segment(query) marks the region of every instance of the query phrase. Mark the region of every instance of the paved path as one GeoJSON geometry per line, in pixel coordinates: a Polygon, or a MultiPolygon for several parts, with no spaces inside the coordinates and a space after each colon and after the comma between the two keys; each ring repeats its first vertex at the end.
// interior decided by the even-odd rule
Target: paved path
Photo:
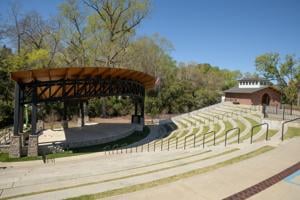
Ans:
{"type": "MultiPolygon", "coordinates": [[[[120,199],[124,200],[145,199],[153,199],[153,197],[158,197],[161,199],[189,199],[206,200],[221,199],[240,191],[251,186],[276,174],[294,164],[300,161],[299,151],[300,137],[283,143],[278,147],[276,149],[248,160],[243,161],[236,164],[225,167],[205,174],[199,175],[161,186],[136,192],[109,198],[115,200],[120,199]]],[[[293,199],[300,196],[299,190],[291,188],[287,190],[291,193],[284,192],[284,198],[279,198],[271,192],[277,191],[277,194],[285,190],[285,183],[279,183],[281,184],[275,185],[264,192],[253,196],[253,199],[274,199],[269,197],[273,197],[276,199],[293,199]]]]}

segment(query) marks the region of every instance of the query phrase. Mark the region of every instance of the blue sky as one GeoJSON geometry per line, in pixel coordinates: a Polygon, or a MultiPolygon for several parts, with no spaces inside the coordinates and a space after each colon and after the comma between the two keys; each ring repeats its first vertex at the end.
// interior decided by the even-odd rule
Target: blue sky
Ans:
{"type": "MultiPolygon", "coordinates": [[[[137,35],[141,36],[146,35],[151,35],[157,33],[161,36],[167,38],[173,45],[175,50],[170,53],[174,59],[179,62],[186,62],[209,63],[224,68],[241,70],[242,72],[255,71],[254,61],[256,56],[268,52],[278,52],[283,55],[288,54],[293,54],[300,58],[300,0],[153,0],[150,16],[138,27],[137,35]]],[[[56,14],[56,7],[62,1],[56,0],[19,0],[24,10],[35,10],[45,16],[56,14]]],[[[7,12],[9,0],[1,0],[0,5],[0,13],[7,12]]]]}

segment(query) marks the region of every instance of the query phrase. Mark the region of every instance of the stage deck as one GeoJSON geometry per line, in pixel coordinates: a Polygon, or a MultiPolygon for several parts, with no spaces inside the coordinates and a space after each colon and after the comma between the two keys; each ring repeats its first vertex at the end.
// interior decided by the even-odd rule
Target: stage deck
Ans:
{"type": "Polygon", "coordinates": [[[39,137],[39,144],[45,143],[62,142],[68,144],[89,143],[87,142],[99,141],[96,143],[103,143],[112,141],[120,138],[125,137],[131,133],[135,130],[135,125],[130,124],[118,123],[108,123],[102,124],[92,123],[88,123],[83,127],[79,127],[64,129],[56,129],[52,130],[50,129],[44,130],[42,134],[39,137]]]}

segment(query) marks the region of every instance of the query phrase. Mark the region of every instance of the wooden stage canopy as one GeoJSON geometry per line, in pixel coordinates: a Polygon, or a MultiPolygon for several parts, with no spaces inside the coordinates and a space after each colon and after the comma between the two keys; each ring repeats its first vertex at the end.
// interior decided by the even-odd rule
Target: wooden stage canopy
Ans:
{"type": "MultiPolygon", "coordinates": [[[[154,88],[155,84],[155,77],[142,72],[123,68],[91,67],[70,67],[66,68],[40,69],[12,72],[10,77],[16,82],[15,93],[14,130],[14,134],[18,134],[18,130],[22,130],[23,106],[26,104],[32,104],[32,134],[36,134],[37,103],[58,102],[64,102],[73,101],[77,101],[81,104],[91,98],[96,98],[108,96],[128,96],[132,98],[135,104],[135,117],[137,116],[142,119],[144,118],[144,103],[145,91],[154,88]],[[137,114],[138,106],[140,106],[140,115],[137,114]]],[[[64,119],[66,118],[66,114],[64,110],[64,119]]]]}

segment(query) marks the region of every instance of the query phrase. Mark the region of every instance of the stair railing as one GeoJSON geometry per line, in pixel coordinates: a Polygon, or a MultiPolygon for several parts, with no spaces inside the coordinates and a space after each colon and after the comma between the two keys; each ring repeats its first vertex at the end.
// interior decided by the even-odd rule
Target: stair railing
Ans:
{"type": "Polygon", "coordinates": [[[251,128],[251,135],[250,144],[254,143],[253,142],[253,135],[254,129],[261,126],[266,125],[267,129],[266,134],[266,142],[268,139],[269,125],[268,123],[264,123],[256,125],[251,128]]]}
{"type": "Polygon", "coordinates": [[[282,125],[281,138],[282,142],[284,139],[284,132],[285,124],[295,121],[300,119],[300,117],[297,118],[283,122],[282,125]]]}
{"type": "Polygon", "coordinates": [[[238,143],[239,145],[240,137],[240,128],[238,127],[233,128],[228,130],[226,130],[225,135],[225,148],[227,144],[227,138],[228,132],[232,131],[233,130],[238,130],[238,143]]]}

